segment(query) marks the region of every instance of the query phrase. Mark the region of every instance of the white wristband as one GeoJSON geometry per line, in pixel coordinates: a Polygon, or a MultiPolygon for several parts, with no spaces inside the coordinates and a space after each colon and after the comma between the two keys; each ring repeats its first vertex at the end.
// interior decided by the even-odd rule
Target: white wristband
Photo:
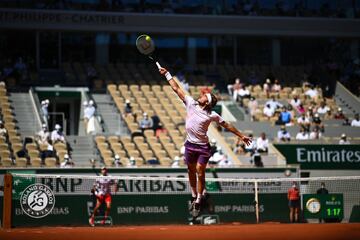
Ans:
{"type": "Polygon", "coordinates": [[[171,76],[170,72],[166,72],[165,75],[166,78],[169,82],[172,78],[172,74],[171,76]]]}

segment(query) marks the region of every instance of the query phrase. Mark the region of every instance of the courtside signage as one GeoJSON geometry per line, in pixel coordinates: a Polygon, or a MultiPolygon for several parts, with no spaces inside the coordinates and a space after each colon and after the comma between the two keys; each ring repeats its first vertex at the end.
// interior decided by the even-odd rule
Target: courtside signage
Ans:
{"type": "Polygon", "coordinates": [[[284,155],[288,164],[300,164],[302,169],[360,169],[360,145],[319,145],[279,144],[273,145],[284,155]]]}
{"type": "Polygon", "coordinates": [[[50,214],[53,209],[55,205],[55,196],[52,190],[47,186],[43,184],[31,184],[23,191],[20,197],[20,205],[23,212],[27,215],[32,218],[42,218],[50,214]]]}

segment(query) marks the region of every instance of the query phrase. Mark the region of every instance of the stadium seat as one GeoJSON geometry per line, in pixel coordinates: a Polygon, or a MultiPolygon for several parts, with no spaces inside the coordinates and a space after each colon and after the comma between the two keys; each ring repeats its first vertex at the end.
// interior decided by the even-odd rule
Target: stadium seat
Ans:
{"type": "Polygon", "coordinates": [[[16,161],[16,166],[19,167],[27,167],[27,159],[25,158],[17,158],[16,161]]]}
{"type": "Polygon", "coordinates": [[[56,167],[57,165],[57,163],[56,158],[46,158],[45,161],[45,166],[48,167],[56,167]]]}
{"type": "Polygon", "coordinates": [[[5,158],[3,159],[2,157],[1,162],[2,167],[9,167],[13,166],[13,163],[11,159],[9,158],[5,158]]]}

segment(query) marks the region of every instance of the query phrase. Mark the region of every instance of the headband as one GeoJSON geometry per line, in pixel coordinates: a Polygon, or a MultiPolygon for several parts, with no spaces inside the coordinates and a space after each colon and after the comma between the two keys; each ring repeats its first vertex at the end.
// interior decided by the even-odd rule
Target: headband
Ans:
{"type": "Polygon", "coordinates": [[[212,101],[212,98],[210,93],[207,93],[205,94],[208,100],[209,105],[212,101]]]}

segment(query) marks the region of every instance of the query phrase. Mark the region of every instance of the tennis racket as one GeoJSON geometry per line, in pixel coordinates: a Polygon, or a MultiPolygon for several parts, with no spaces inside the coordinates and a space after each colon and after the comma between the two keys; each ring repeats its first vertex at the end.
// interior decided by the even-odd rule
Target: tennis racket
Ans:
{"type": "Polygon", "coordinates": [[[145,34],[138,36],[138,38],[136,40],[136,46],[139,52],[144,55],[148,56],[148,58],[155,62],[155,63],[160,70],[161,66],[157,60],[156,61],[153,55],[152,55],[155,50],[155,46],[154,42],[149,35],[146,35],[145,34]]]}

